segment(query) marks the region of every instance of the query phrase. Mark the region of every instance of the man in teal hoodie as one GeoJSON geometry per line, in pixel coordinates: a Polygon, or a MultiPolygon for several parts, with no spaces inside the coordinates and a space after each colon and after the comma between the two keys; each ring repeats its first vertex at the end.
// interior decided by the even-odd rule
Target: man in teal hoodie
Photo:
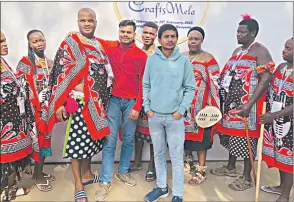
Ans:
{"type": "Polygon", "coordinates": [[[149,126],[151,138],[154,145],[154,151],[155,165],[157,176],[157,187],[147,194],[144,200],[148,202],[155,201],[162,197],[167,197],[169,193],[167,182],[166,151],[167,142],[169,146],[169,152],[172,164],[173,196],[172,202],[181,202],[184,189],[184,162],[183,158],[185,130],[183,116],[186,111],[190,106],[196,89],[196,85],[192,68],[188,58],[182,55],[176,45],[178,40],[178,30],[172,25],[166,24],[161,26],[158,32],[158,40],[161,46],[157,47],[154,54],[149,57],[146,64],[143,80],[143,106],[149,118],[149,126]]]}

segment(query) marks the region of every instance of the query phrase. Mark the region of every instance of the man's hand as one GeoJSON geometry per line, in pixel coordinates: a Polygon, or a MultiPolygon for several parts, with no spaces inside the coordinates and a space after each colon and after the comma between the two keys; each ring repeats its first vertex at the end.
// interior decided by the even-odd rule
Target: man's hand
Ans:
{"type": "Polygon", "coordinates": [[[150,110],[151,111],[147,111],[147,113],[146,113],[148,117],[148,118],[152,118],[154,116],[154,112],[150,110]]]}
{"type": "Polygon", "coordinates": [[[56,116],[58,120],[63,122],[63,121],[67,119],[67,114],[64,106],[63,106],[59,107],[59,108],[56,112],[56,116]]]}
{"type": "Polygon", "coordinates": [[[173,118],[174,118],[178,120],[182,118],[182,114],[178,113],[180,112],[176,112],[174,113],[173,114],[173,118]]]}
{"type": "Polygon", "coordinates": [[[245,104],[240,106],[235,110],[231,110],[233,111],[229,112],[231,115],[238,115],[242,117],[248,117],[252,106],[247,103],[245,104]]]}
{"type": "Polygon", "coordinates": [[[266,113],[262,115],[258,118],[260,118],[260,123],[263,124],[269,123],[273,122],[276,117],[275,117],[274,113],[272,113],[266,112],[266,113]]]}
{"type": "Polygon", "coordinates": [[[132,109],[130,113],[129,118],[132,120],[137,120],[139,116],[139,112],[133,109],[132,109]]]}

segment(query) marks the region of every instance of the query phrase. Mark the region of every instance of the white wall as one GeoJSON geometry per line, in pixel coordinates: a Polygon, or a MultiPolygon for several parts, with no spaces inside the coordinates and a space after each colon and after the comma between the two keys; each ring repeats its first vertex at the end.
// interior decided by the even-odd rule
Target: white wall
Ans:
{"type": "MultiPolygon", "coordinates": [[[[60,43],[69,31],[77,30],[77,11],[83,7],[90,7],[97,13],[98,26],[96,31],[96,35],[102,38],[109,39],[117,39],[118,24],[119,22],[114,11],[113,3],[109,2],[1,2],[1,29],[6,35],[9,47],[9,55],[5,58],[14,69],[22,56],[27,54],[27,46],[26,35],[29,30],[34,29],[41,29],[47,38],[47,48],[46,52],[48,57],[53,59],[56,51],[60,43]]],[[[222,67],[237,46],[236,33],[237,25],[241,19],[240,14],[248,13],[258,20],[260,27],[260,31],[256,40],[267,46],[276,63],[282,62],[281,54],[285,41],[292,36],[293,24],[293,2],[210,2],[208,13],[203,25],[206,35],[203,48],[213,54],[216,58],[222,67]]],[[[65,124],[63,123],[56,126],[52,142],[54,155],[48,161],[53,162],[64,161],[61,157],[64,136],[65,124]]],[[[227,159],[227,154],[225,150],[221,148],[217,137],[215,137],[215,144],[208,154],[208,160],[216,160],[227,159]]],[[[147,160],[149,156],[148,148],[145,144],[143,159],[147,160]]],[[[187,51],[187,43],[180,44],[181,51],[187,51]]],[[[116,158],[119,159],[120,149],[120,143],[118,143],[118,147],[116,158]]],[[[101,160],[101,154],[100,154],[93,160],[101,160]]],[[[199,5],[197,12],[204,12],[199,5]]],[[[195,8],[197,3],[191,3],[195,8]]],[[[169,15],[167,19],[172,19],[169,15]]],[[[141,35],[141,33],[136,34],[141,35]]]]}

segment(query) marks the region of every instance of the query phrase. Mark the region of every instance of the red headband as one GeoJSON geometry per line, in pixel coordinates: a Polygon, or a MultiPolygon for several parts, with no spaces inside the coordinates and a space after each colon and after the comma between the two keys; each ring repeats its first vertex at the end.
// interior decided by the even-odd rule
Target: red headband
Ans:
{"type": "Polygon", "coordinates": [[[250,19],[251,19],[251,15],[247,14],[243,14],[241,15],[243,19],[243,20],[250,19]]]}

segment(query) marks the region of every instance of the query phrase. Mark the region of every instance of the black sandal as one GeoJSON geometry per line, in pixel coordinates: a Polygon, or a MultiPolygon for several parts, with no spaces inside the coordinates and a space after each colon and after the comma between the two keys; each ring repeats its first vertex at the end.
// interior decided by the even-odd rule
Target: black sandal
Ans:
{"type": "Polygon", "coordinates": [[[99,176],[98,175],[94,175],[93,179],[88,181],[84,183],[83,182],[83,186],[86,186],[92,184],[100,182],[99,181],[99,176]]]}
{"type": "Polygon", "coordinates": [[[156,174],[152,171],[148,171],[145,176],[145,180],[148,182],[152,182],[156,180],[156,174]]]}
{"type": "Polygon", "coordinates": [[[231,189],[235,191],[243,191],[247,189],[252,188],[254,186],[252,181],[250,182],[246,180],[244,176],[241,176],[238,178],[230,184],[227,186],[231,189]]]}

